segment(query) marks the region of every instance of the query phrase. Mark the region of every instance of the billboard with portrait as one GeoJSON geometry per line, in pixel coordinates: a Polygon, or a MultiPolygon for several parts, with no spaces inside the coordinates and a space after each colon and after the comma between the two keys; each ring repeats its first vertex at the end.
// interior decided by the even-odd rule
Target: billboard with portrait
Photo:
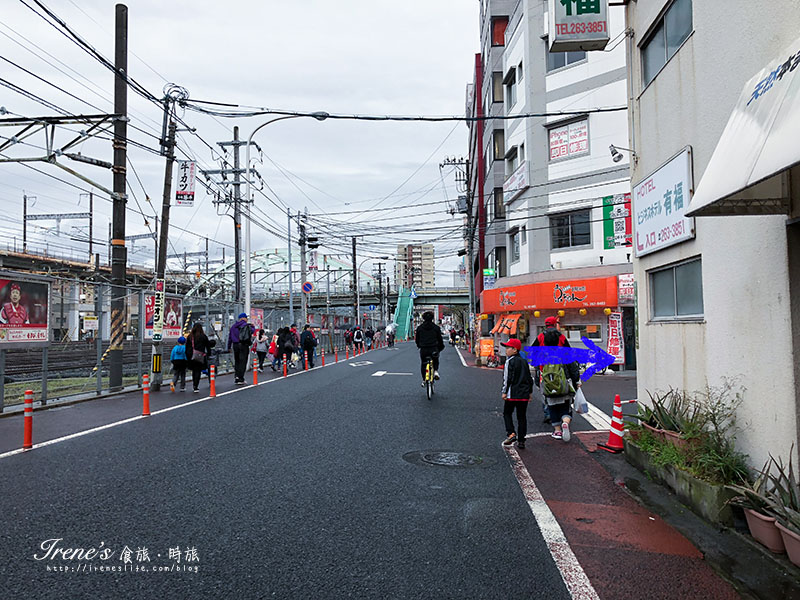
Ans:
{"type": "Polygon", "coordinates": [[[49,297],[50,287],[48,282],[14,278],[11,274],[0,274],[0,347],[24,347],[32,345],[45,345],[49,343],[49,297]]]}
{"type": "MultiPolygon", "coordinates": [[[[182,299],[174,297],[166,297],[164,301],[164,311],[162,335],[162,339],[176,339],[182,335],[182,299]]],[[[155,308],[156,306],[156,295],[152,294],[145,294],[145,317],[144,340],[151,340],[153,339],[155,308]]]]}

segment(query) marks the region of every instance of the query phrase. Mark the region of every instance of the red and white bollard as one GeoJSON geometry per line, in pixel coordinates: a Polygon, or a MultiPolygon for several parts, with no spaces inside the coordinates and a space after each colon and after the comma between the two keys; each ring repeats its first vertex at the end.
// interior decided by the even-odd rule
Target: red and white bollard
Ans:
{"type": "Polygon", "coordinates": [[[257,358],[253,358],[253,385],[258,385],[258,360],[257,358]]]}
{"type": "Polygon", "coordinates": [[[346,360],[349,360],[349,347],[346,347],[346,360]]]}
{"type": "Polygon", "coordinates": [[[150,397],[150,383],[149,374],[145,373],[143,376],[143,409],[142,416],[150,416],[150,407],[149,403],[150,397]]]}
{"type": "Polygon", "coordinates": [[[283,361],[283,376],[286,377],[287,375],[287,369],[288,357],[284,355],[283,361]]]}
{"type": "Polygon", "coordinates": [[[308,362],[308,351],[304,351],[304,369],[307,370],[308,370],[309,367],[308,362]]]}
{"type": "Polygon", "coordinates": [[[335,355],[335,363],[338,363],[338,347],[334,349],[335,355]]]}
{"type": "Polygon", "coordinates": [[[32,444],[33,408],[33,390],[28,390],[24,392],[24,431],[23,450],[27,450],[32,449],[33,443],[32,444]]]}
{"type": "Polygon", "coordinates": [[[321,351],[321,366],[324,367],[325,365],[325,353],[323,348],[321,351]]]}
{"type": "Polygon", "coordinates": [[[215,365],[210,365],[209,370],[210,368],[210,390],[209,397],[216,397],[215,382],[215,365]]]}

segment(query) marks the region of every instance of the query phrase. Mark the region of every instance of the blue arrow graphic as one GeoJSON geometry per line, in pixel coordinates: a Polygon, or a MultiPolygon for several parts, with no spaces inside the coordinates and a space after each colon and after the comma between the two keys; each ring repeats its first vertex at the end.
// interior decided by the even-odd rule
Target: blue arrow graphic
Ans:
{"type": "Polygon", "coordinates": [[[578,348],[553,346],[525,346],[525,356],[529,364],[536,366],[547,364],[567,364],[575,361],[589,365],[586,370],[581,376],[581,381],[586,381],[598,371],[606,368],[615,362],[615,357],[600,348],[587,338],[583,336],[582,340],[587,349],[578,348]]]}

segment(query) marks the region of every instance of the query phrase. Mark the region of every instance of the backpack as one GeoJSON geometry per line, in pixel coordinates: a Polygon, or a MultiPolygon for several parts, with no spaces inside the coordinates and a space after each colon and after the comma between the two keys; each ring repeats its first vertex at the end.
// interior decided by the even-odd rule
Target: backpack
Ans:
{"type": "Polygon", "coordinates": [[[541,371],[542,391],[544,396],[551,397],[565,396],[571,391],[568,378],[567,378],[564,365],[560,364],[547,364],[542,366],[541,371]]]}
{"type": "Polygon", "coordinates": [[[249,324],[245,324],[245,327],[239,329],[239,341],[241,344],[250,345],[252,340],[252,332],[250,328],[249,324]]]}
{"type": "Polygon", "coordinates": [[[353,340],[358,343],[359,343],[363,341],[363,334],[360,330],[356,330],[356,331],[353,336],[353,340]]]}

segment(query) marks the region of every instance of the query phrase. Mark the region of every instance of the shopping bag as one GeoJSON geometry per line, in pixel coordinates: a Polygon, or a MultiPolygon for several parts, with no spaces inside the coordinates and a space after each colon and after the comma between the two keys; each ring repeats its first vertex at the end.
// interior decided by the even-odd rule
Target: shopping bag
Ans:
{"type": "Polygon", "coordinates": [[[581,387],[578,387],[574,399],[574,403],[575,411],[580,414],[587,414],[589,411],[589,406],[581,387]]]}

